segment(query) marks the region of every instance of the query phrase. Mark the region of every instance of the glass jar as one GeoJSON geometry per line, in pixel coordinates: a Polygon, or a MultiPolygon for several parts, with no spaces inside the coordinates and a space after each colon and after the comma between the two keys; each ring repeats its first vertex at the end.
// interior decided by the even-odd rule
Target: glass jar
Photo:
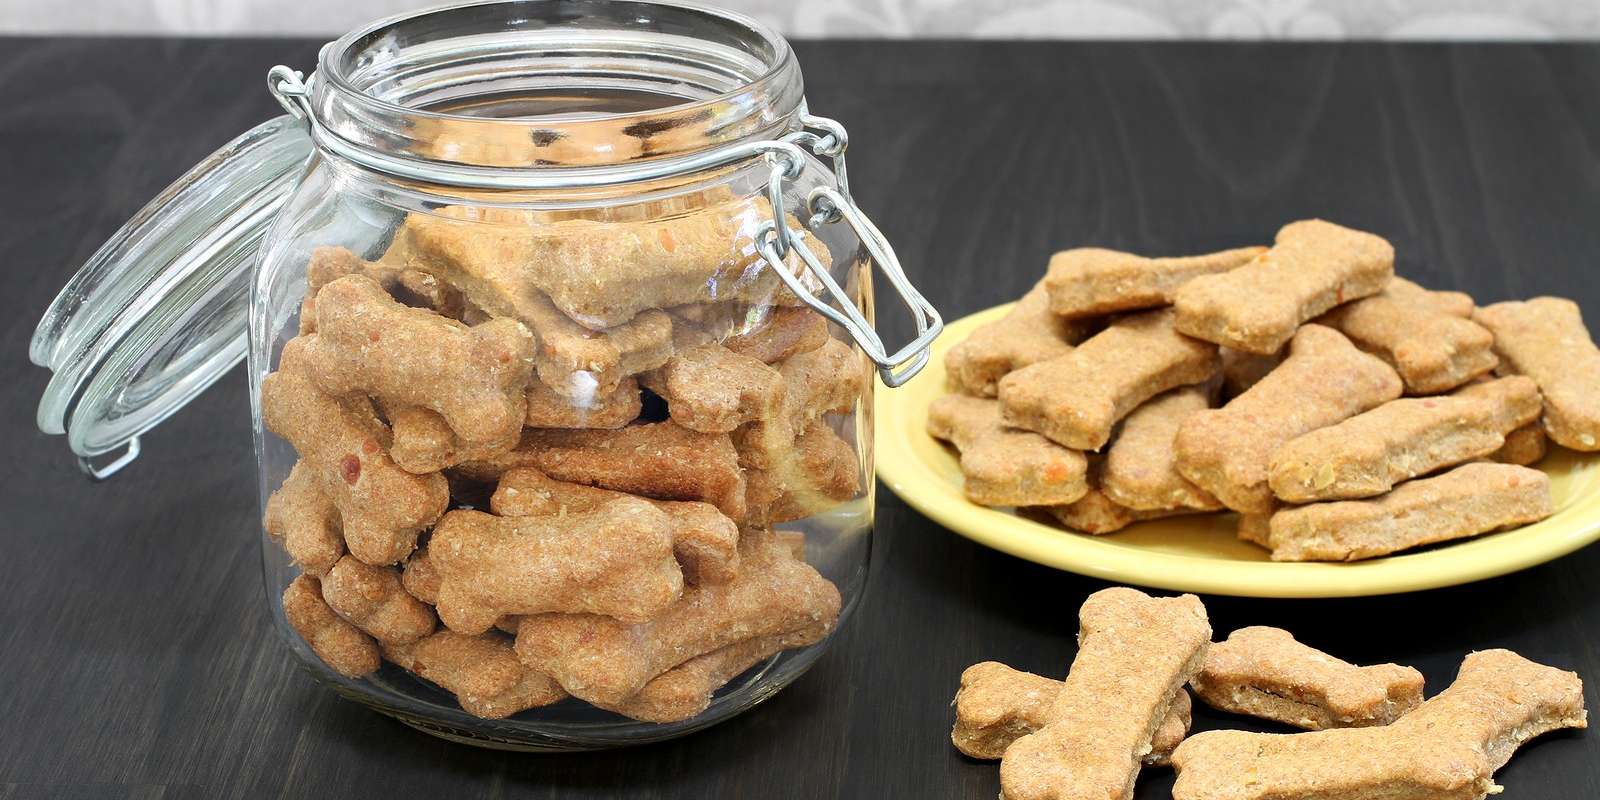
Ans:
{"type": "Polygon", "coordinates": [[[942,324],[848,195],[842,126],[807,112],[794,54],[777,34],[741,16],[686,4],[560,0],[470,3],[380,21],[324,46],[311,79],[283,66],[269,71],[269,87],[289,112],[234,141],[169,188],[94,256],[48,311],[33,342],[33,360],[56,371],[39,413],[43,430],[65,434],[88,474],[104,479],[138,455],[138,438],[248,353],[263,511],[264,582],[279,630],[312,674],[344,695],[440,736],[488,746],[544,750],[599,748],[678,737],[750,708],[801,675],[856,606],[867,578],[872,518],[871,363],[890,387],[917,372],[942,324]],[[872,330],[874,263],[915,318],[920,337],[891,355],[872,330]]]}

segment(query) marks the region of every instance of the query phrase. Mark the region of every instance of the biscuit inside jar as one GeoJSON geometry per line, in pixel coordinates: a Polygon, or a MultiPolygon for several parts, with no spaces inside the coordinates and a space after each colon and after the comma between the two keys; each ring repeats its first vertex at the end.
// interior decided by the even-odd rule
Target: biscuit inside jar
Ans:
{"type": "MultiPolygon", "coordinates": [[[[269,429],[292,446],[300,460],[268,505],[268,525],[300,571],[290,621],[331,669],[350,676],[370,675],[382,661],[455,696],[464,712],[486,718],[539,713],[548,703],[586,703],[645,722],[674,722],[703,713],[719,688],[782,651],[814,645],[832,632],[840,612],[839,590],[805,558],[826,551],[795,522],[849,503],[865,486],[853,417],[870,376],[858,352],[786,287],[753,246],[753,230],[772,215],[765,199],[741,199],[722,189],[631,208],[629,215],[446,208],[402,219],[387,246],[362,254],[331,245],[313,249],[297,328],[260,399],[269,429]],[[626,665],[627,680],[601,681],[552,657],[567,632],[596,629],[667,642],[626,665]]],[[[825,245],[808,241],[824,268],[833,263],[825,245]]],[[[791,273],[809,282],[806,265],[790,263],[791,273]]]]}

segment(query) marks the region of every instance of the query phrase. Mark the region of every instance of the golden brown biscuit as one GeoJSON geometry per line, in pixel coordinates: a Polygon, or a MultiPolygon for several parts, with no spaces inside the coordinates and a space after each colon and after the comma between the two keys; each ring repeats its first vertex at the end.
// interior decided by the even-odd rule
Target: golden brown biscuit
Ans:
{"type": "Polygon", "coordinates": [[[1222,409],[1198,411],[1184,420],[1174,441],[1179,472],[1230,508],[1242,512],[1263,512],[1271,509],[1274,497],[1267,481],[1270,456],[1283,443],[1306,432],[1330,425],[1399,397],[1403,385],[1393,369],[1375,357],[1359,351],[1340,333],[1319,325],[1306,325],[1295,335],[1284,363],[1222,409]]]}
{"type": "Polygon", "coordinates": [[[1270,549],[1270,522],[1273,511],[1238,514],[1236,533],[1238,539],[1257,545],[1263,548],[1270,549]]]}
{"type": "Polygon", "coordinates": [[[328,667],[346,677],[359,678],[375,672],[380,664],[378,646],[374,640],[335,613],[323,599],[320,584],[316,578],[301,574],[287,586],[282,597],[282,606],[287,622],[328,667]]]}
{"type": "Polygon", "coordinates": [[[1036,433],[1003,427],[998,401],[953,393],[935,400],[928,409],[927,429],[930,435],[953,444],[961,454],[960,462],[965,481],[965,494],[971,502],[993,506],[1038,506],[1072,503],[1087,492],[1085,455],[1081,452],[1063,447],[1036,433]]]}
{"type": "Polygon", "coordinates": [[[416,641],[434,630],[436,623],[432,609],[405,591],[398,568],[369,565],[346,555],[321,580],[322,596],[326,603],[341,617],[383,644],[405,644],[416,641]]]}
{"type": "Polygon", "coordinates": [[[1269,483],[1277,498],[1294,503],[1377,496],[1408,479],[1497,452],[1510,432],[1537,419],[1543,407],[1535,381],[1520,375],[1467,386],[1452,395],[1394,400],[1333,425],[1297,436],[1277,449],[1270,458],[1269,483]]]}
{"type": "Polygon", "coordinates": [[[439,588],[440,578],[429,557],[426,545],[416,549],[404,563],[401,579],[403,588],[412,596],[430,605],[436,605],[439,588]]]}
{"type": "Polygon", "coordinates": [[[1014,308],[1000,319],[977,328],[963,341],[952,347],[945,355],[947,378],[951,389],[980,397],[996,397],[999,379],[1015,370],[1066,354],[1087,334],[1088,324],[1065,321],[1050,311],[1048,291],[1042,280],[1018,301],[1014,308]]]}
{"type": "Polygon", "coordinates": [[[524,425],[536,428],[578,428],[611,429],[621,428],[639,417],[642,403],[638,382],[631,377],[621,381],[613,390],[603,393],[597,392],[588,397],[574,398],[556,392],[537,379],[532,381],[526,394],[527,410],[524,425]]]}
{"type": "Polygon", "coordinates": [[[752,421],[734,432],[733,440],[743,466],[768,469],[786,458],[797,436],[827,413],[847,414],[854,410],[869,379],[860,357],[851,346],[840,340],[828,339],[825,343],[808,351],[791,356],[777,366],[783,385],[781,405],[775,414],[752,421]]]}
{"type": "Polygon", "coordinates": [[[1548,452],[1548,440],[1541,423],[1535,422],[1512,431],[1506,434],[1504,445],[1487,458],[1496,462],[1530,466],[1542,460],[1548,452]]]}
{"type": "Polygon", "coordinates": [[[678,352],[661,367],[640,376],[641,384],[667,401],[671,419],[684,427],[705,433],[728,433],[749,422],[770,419],[779,413],[784,400],[785,383],[779,371],[758,359],[736,353],[719,344],[707,344],[678,352]]]}
{"type": "Polygon", "coordinates": [[[1151,258],[1100,248],[1080,248],[1058,252],[1052,256],[1044,283],[1049,292],[1050,310],[1067,320],[1098,316],[1116,312],[1170,305],[1179,287],[1195,277],[1225,272],[1238,268],[1266,252],[1267,248],[1256,246],[1186,257],[1151,258]]]}
{"type": "Polygon", "coordinates": [[[1423,702],[1423,675],[1413,668],[1389,664],[1359,667],[1297,642],[1289,632],[1271,627],[1248,627],[1234,631],[1227,640],[1210,645],[1203,667],[1189,682],[1196,696],[1213,708],[1277,721],[1307,730],[1388,725],[1423,702]]]}
{"type": "Polygon", "coordinates": [[[1220,364],[1215,346],[1177,333],[1171,310],[1140,313],[1122,318],[1081,344],[1071,353],[1012,372],[1000,381],[999,392],[1003,420],[1007,425],[1037,432],[1069,448],[1098,451],[1109,440],[1113,426],[1141,403],[1171,388],[1205,382],[1218,372],[1220,364]]]}
{"type": "Polygon", "coordinates": [[[1212,632],[1202,603],[1192,595],[1156,599],[1122,586],[1091,594],[1081,609],[1078,653],[1051,710],[1049,725],[1019,739],[1005,751],[1001,766],[1002,796],[1008,800],[1131,800],[1142,759],[1151,752],[1153,737],[1184,685],[1202,664],[1212,632]]]}
{"type": "Polygon", "coordinates": [[[1293,337],[1298,327],[1335,306],[1380,292],[1393,276],[1394,247],[1380,237],[1319,220],[1305,220],[1286,225],[1278,232],[1274,246],[1266,253],[1237,270],[1195,278],[1178,289],[1174,301],[1177,329],[1188,335],[1247,352],[1266,354],[1276,352],[1293,337]]]}
{"type": "Polygon", "coordinates": [[[286,480],[267,500],[263,517],[263,527],[272,538],[280,543],[293,562],[305,573],[317,576],[326,574],[345,552],[344,543],[337,508],[321,488],[313,469],[301,461],[297,461],[286,480]]]}
{"type": "Polygon", "coordinates": [[[1457,539],[1534,522],[1554,513],[1549,477],[1540,471],[1510,464],[1468,463],[1436,477],[1410,481],[1377,498],[1320,503],[1283,509],[1274,514],[1270,523],[1272,556],[1274,561],[1348,561],[1371,558],[1427,544],[1457,539]]]}
{"type": "Polygon", "coordinates": [[[1100,472],[1100,488],[1111,501],[1133,510],[1162,510],[1181,509],[1214,510],[1223,507],[1215,498],[1178,473],[1173,445],[1177,431],[1184,419],[1194,413],[1211,407],[1209,389],[1199,387],[1184,387],[1158,395],[1137,408],[1124,419],[1120,432],[1108,447],[1100,472]]]}
{"type": "Polygon", "coordinates": [[[390,264],[366,261],[344,247],[321,246],[313,249],[307,268],[307,286],[299,321],[301,334],[314,332],[316,328],[316,295],[321,288],[332,281],[349,274],[363,274],[377,282],[392,296],[408,306],[430,309],[442,315],[459,319],[465,309],[462,295],[427,273],[390,264]]]}
{"type": "Polygon", "coordinates": [[[1286,354],[1286,349],[1269,354],[1250,353],[1227,347],[1220,347],[1219,352],[1221,363],[1223,397],[1230,399],[1238,396],[1252,387],[1281,363],[1286,354]]]}
{"type": "Polygon", "coordinates": [[[636,720],[661,723],[681,721],[695,717],[709,707],[713,694],[724,685],[759,663],[784,650],[808,646],[826,637],[830,626],[818,623],[786,634],[757,637],[733,644],[691,659],[661,674],[647,683],[633,696],[608,709],[636,720]]]}
{"type": "Polygon", "coordinates": [[[861,494],[861,458],[854,445],[844,439],[821,421],[810,425],[795,439],[792,447],[771,470],[752,469],[747,472],[747,525],[764,526],[801,519],[833,508],[861,494]]]}
{"type": "Polygon", "coordinates": [[[1068,504],[1047,506],[1043,510],[1060,524],[1075,531],[1096,535],[1104,535],[1117,532],[1137,522],[1199,512],[1192,508],[1136,510],[1121,505],[1110,499],[1102,490],[1091,485],[1087,492],[1078,500],[1068,504]]]}
{"type": "Polygon", "coordinates": [[[400,645],[384,645],[383,654],[386,659],[454,694],[462,708],[470,714],[484,719],[501,719],[527,709],[553,704],[567,697],[561,687],[548,677],[524,668],[516,657],[509,638],[497,632],[469,636],[445,629],[416,642],[400,645]]]}
{"type": "Polygon", "coordinates": [[[1384,359],[1396,368],[1410,394],[1433,394],[1450,390],[1494,369],[1498,361],[1492,349],[1494,338],[1488,330],[1458,314],[1453,292],[1437,300],[1432,292],[1401,278],[1395,278],[1378,294],[1334,308],[1317,321],[1342,332],[1359,347],[1384,359]]]}
{"type": "MultiPolygon", "coordinates": [[[[826,343],[830,339],[827,321],[817,312],[807,307],[778,307],[744,306],[734,323],[722,328],[725,334],[714,339],[733,352],[755,358],[769,364],[775,364],[798,354],[812,351],[826,343]]],[[[699,308],[725,308],[732,304],[718,304],[699,308]]]]}
{"type": "Polygon", "coordinates": [[[521,428],[502,439],[479,442],[467,442],[458,437],[443,416],[423,406],[397,406],[379,403],[380,409],[390,425],[391,435],[390,458],[403,469],[418,475],[438,472],[464,462],[496,458],[510,451],[520,442],[521,428]]]}
{"type": "Polygon", "coordinates": [[[1272,735],[1229,730],[1200,732],[1183,741],[1172,757],[1179,776],[1173,790],[1173,800],[1325,800],[1331,798],[1407,798],[1434,800],[1479,800],[1501,791],[1492,778],[1524,742],[1554,729],[1587,727],[1582,684],[1577,674],[1539,665],[1503,649],[1468,654],[1453,685],[1389,726],[1272,735]]]}
{"type": "Polygon", "coordinates": [[[1479,309],[1472,318],[1495,334],[1495,352],[1500,356],[1503,373],[1527,375],[1537,382],[1545,400],[1544,425],[1549,436],[1563,446],[1584,452],[1600,450],[1600,349],[1593,343],[1576,303],[1562,298],[1543,297],[1523,302],[1503,302],[1479,309]]]}

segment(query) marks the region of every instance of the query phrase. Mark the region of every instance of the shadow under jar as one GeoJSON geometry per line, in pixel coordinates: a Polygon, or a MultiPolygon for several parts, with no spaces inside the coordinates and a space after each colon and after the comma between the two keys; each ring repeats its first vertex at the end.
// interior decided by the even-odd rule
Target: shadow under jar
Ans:
{"type": "Polygon", "coordinates": [[[851,614],[867,579],[873,509],[870,411],[874,369],[893,387],[919,370],[941,321],[906,279],[881,235],[855,208],[845,184],[843,127],[807,113],[796,59],[780,36],[741,16],[689,5],[566,0],[464,4],[381,21],[324,46],[312,78],[277,66],[268,85],[290,113],[241,137],[179,181],[92,259],[41,324],[33,355],[81,398],[70,415],[46,403],[90,473],[102,478],[137,455],[137,438],[232,364],[245,315],[262,501],[264,582],[279,629],[308,670],[342,694],[436,735],[485,746],[537,750],[594,749],[667,739],[710,725],[754,706],[803,674],[851,614]],[[872,265],[878,264],[917,323],[919,339],[889,354],[873,331],[872,265]],[[161,297],[144,336],[80,311],[154,296],[161,297]],[[206,218],[209,231],[162,247],[174,218],[206,218]],[[71,347],[97,335],[145,344],[71,347]],[[108,467],[94,462],[127,447],[108,467]]]}

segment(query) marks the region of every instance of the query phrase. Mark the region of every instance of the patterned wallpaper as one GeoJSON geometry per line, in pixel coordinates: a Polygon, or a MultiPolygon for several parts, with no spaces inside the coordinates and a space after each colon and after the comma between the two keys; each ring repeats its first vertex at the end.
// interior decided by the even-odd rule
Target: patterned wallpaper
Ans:
{"type": "MultiPolygon", "coordinates": [[[[799,37],[908,37],[1213,38],[1600,39],[1600,0],[721,0],[719,4],[745,11],[799,37]]],[[[339,0],[333,3],[298,0],[0,0],[0,33],[147,33],[334,36],[368,19],[430,4],[428,0],[339,0]]]]}

